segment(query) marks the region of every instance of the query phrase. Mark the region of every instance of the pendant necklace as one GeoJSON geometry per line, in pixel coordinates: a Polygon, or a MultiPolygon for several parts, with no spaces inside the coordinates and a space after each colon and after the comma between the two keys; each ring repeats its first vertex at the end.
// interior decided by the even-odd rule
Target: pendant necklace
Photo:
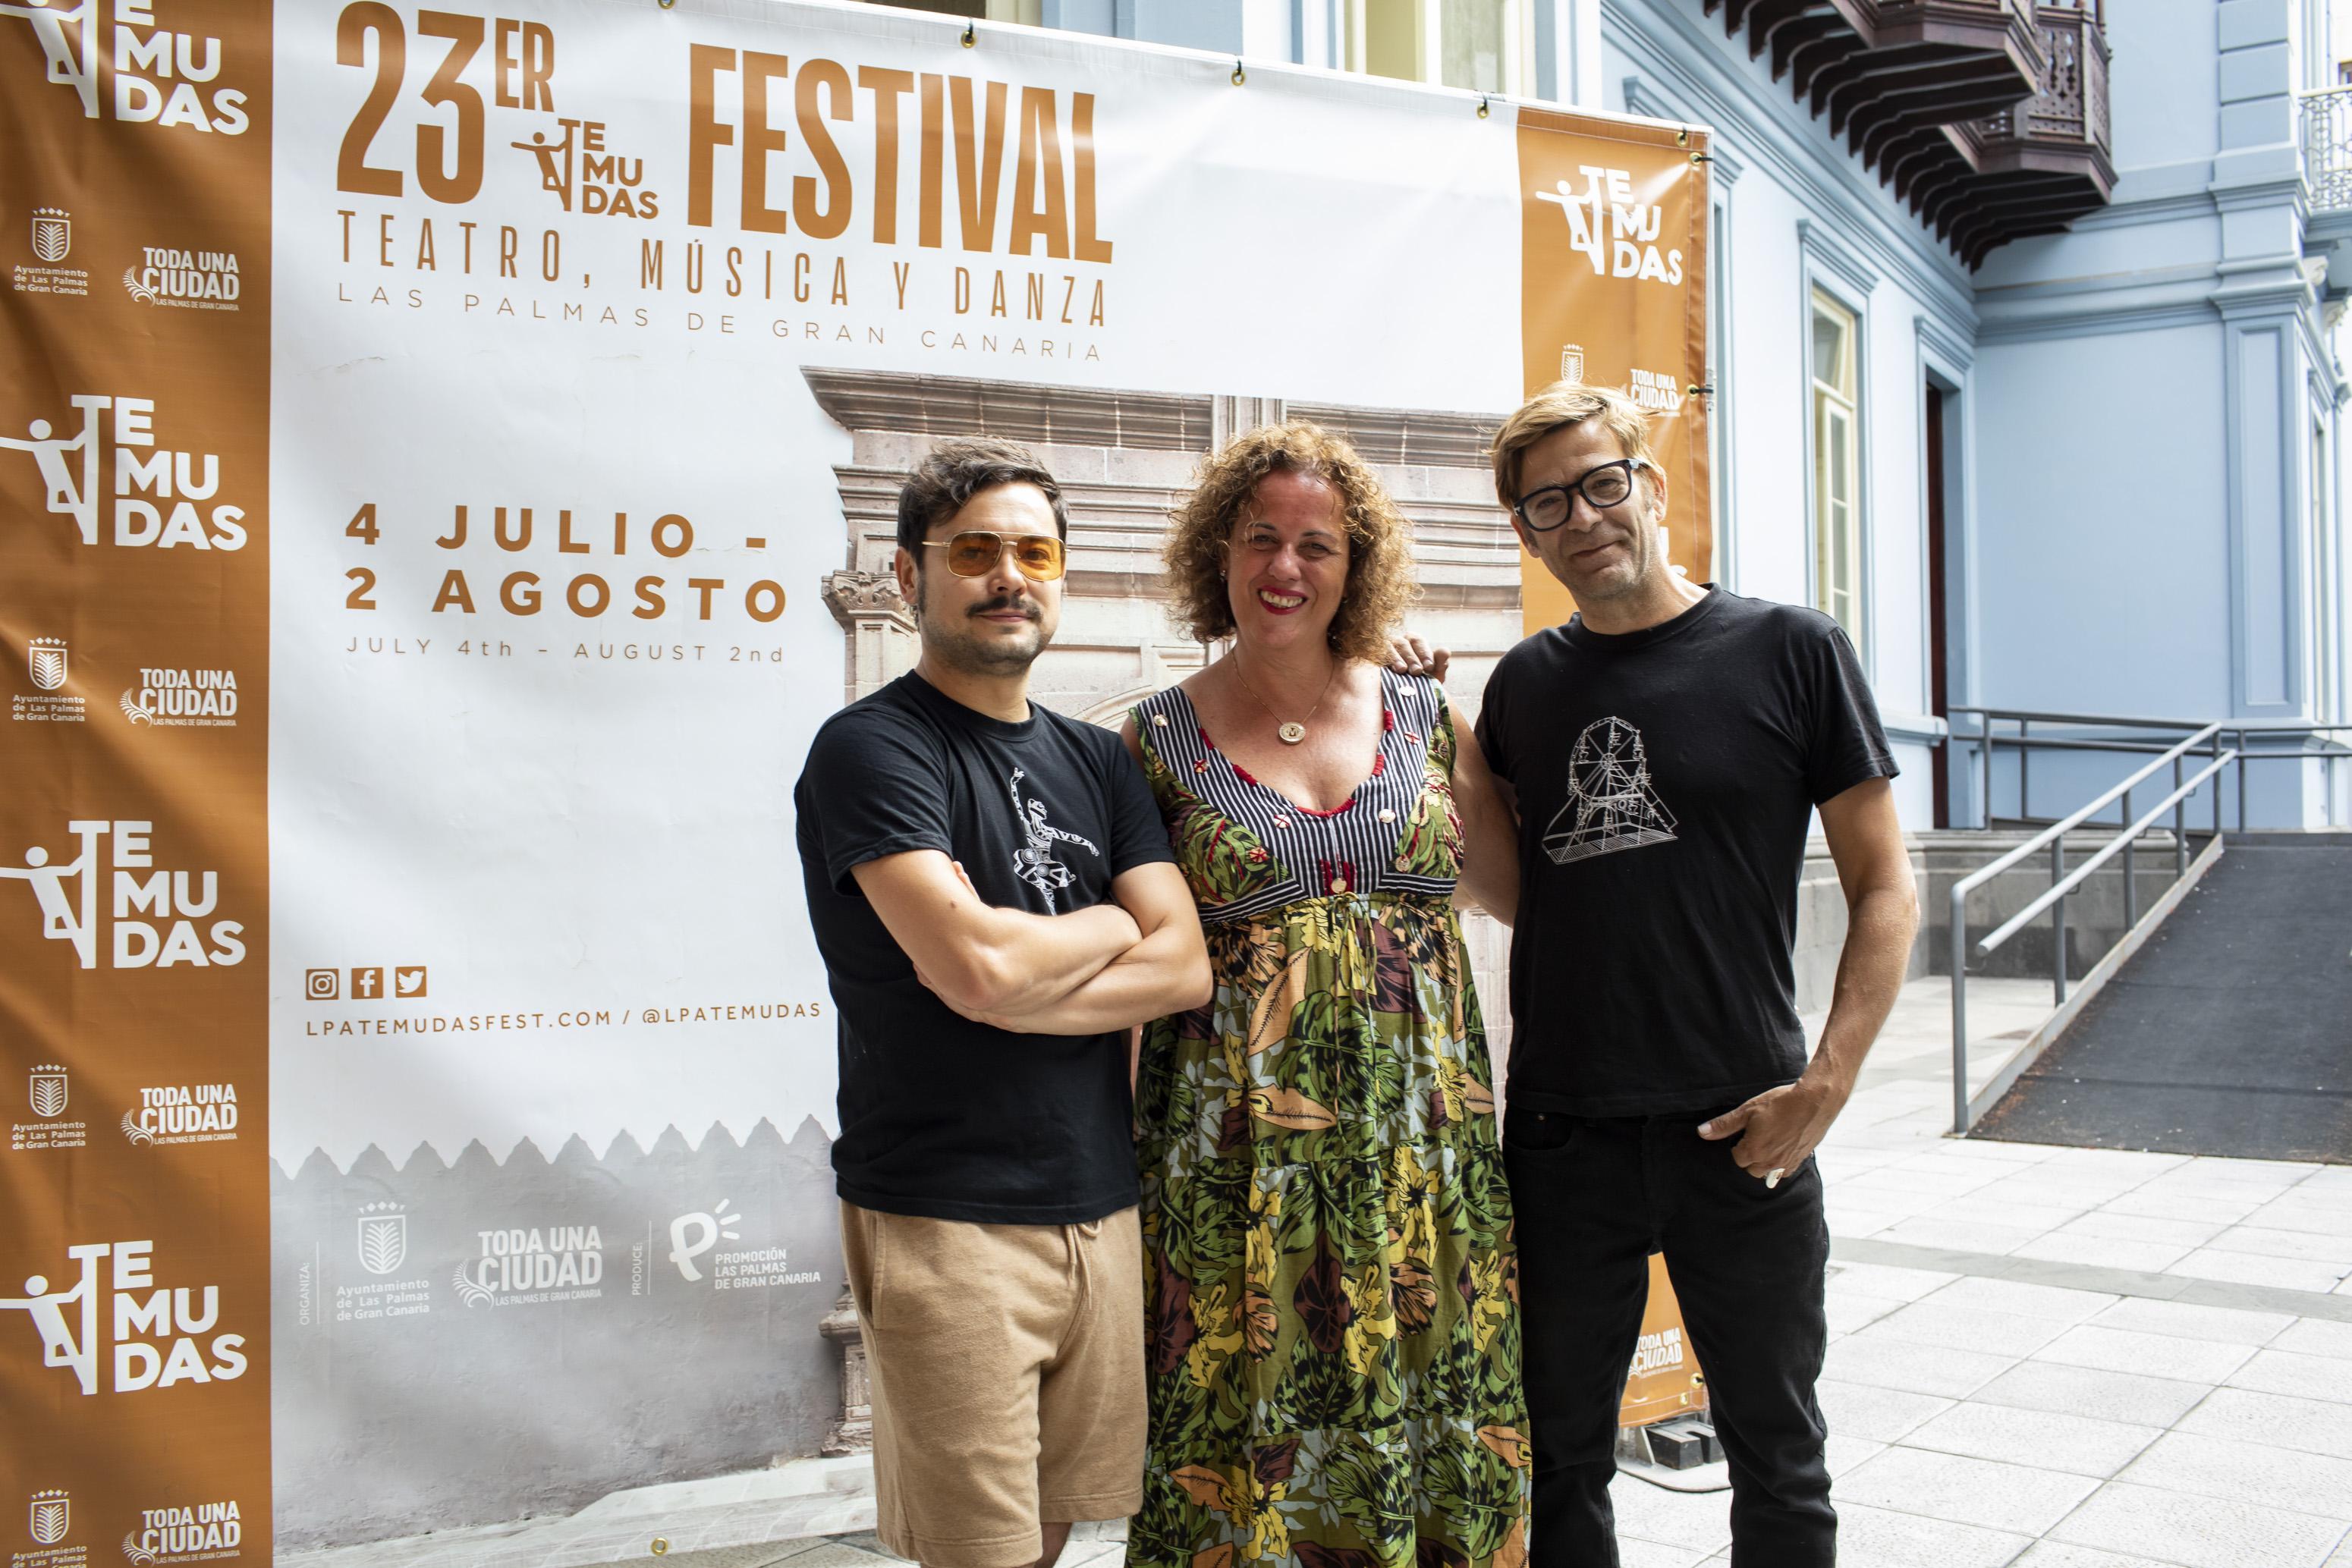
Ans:
{"type": "Polygon", "coordinates": [[[1322,692],[1303,720],[1283,721],[1241,673],[1236,662],[1235,675],[1245,690],[1277,724],[1276,737],[1286,745],[1294,746],[1301,744],[1307,737],[1307,723],[1313,719],[1335,682],[1342,662],[1335,659],[1332,671],[1322,692]]]}

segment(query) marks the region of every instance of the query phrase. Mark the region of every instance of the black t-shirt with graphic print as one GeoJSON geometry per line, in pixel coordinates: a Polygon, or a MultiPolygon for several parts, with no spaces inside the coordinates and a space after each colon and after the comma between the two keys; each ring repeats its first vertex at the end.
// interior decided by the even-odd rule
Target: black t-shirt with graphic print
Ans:
{"type": "Polygon", "coordinates": [[[1896,773],[1859,659],[1836,622],[1816,612],[1712,591],[1674,620],[1631,634],[1600,635],[1577,620],[1525,639],[1501,660],[1487,685],[1476,735],[1493,770],[1514,787],[1520,817],[1521,894],[1509,967],[1514,1027],[1508,1103],[1580,1116],[1641,1115],[1713,1110],[1797,1079],[1807,1062],[1807,1042],[1794,1003],[1791,956],[1799,885],[1812,808],[1859,783],[1896,773]]]}
{"type": "Polygon", "coordinates": [[[904,852],[935,849],[961,862],[981,896],[992,905],[1055,915],[1108,901],[1113,879],[1134,867],[1174,858],[1146,781],[1115,733],[1033,706],[1030,719],[1011,724],[969,710],[911,673],[835,716],[819,731],[793,794],[808,907],[838,1012],[840,1134],[832,1152],[839,1196],[863,1208],[978,1223],[1072,1224],[1095,1220],[1138,1202],[1125,1031],[1080,1037],[1012,1033],[961,1018],[925,988],[855,881],[856,864],[904,852]]]}

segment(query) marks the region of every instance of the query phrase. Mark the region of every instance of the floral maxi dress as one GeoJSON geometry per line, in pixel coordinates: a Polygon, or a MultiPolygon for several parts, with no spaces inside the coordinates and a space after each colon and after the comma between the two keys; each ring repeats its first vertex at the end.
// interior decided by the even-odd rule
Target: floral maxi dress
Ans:
{"type": "Polygon", "coordinates": [[[1255,1562],[1322,1568],[1514,1568],[1526,1561],[1528,1469],[1511,1207],[1497,1144],[1486,1039],[1451,898],[1463,852],[1449,782],[1455,742],[1449,706],[1433,682],[1383,673],[1384,731],[1372,774],[1337,811],[1307,811],[1265,787],[1215,748],[1181,689],[1167,690],[1133,710],[1148,776],[1204,923],[1217,989],[1208,1007],[1145,1026],[1137,1096],[1151,1418],[1143,1505],[1129,1524],[1128,1563],[1155,1568],[1229,1568],[1255,1562]]]}

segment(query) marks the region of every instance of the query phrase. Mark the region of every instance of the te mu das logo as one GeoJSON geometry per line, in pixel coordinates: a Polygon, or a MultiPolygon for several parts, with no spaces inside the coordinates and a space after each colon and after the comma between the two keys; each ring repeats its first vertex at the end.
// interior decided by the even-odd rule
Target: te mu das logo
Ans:
{"type": "MultiPolygon", "coordinates": [[[[68,1245],[61,1281],[76,1270],[79,1278],[54,1289],[48,1272],[24,1274],[22,1297],[0,1296],[0,1312],[22,1312],[37,1337],[40,1367],[71,1373],[84,1396],[143,1392],[179,1384],[234,1381],[247,1370],[244,1333],[222,1331],[219,1286],[160,1285],[155,1278],[152,1239],[68,1245]]],[[[26,1357],[32,1351],[18,1338],[5,1354],[26,1357]]]]}
{"type": "Polygon", "coordinates": [[[247,957],[242,921],[220,917],[218,873],[158,867],[152,847],[152,822],[141,821],[68,821],[65,832],[76,844],[70,860],[60,862],[47,845],[37,843],[24,850],[21,865],[0,864],[0,890],[11,880],[29,885],[42,937],[68,944],[82,968],[131,969],[238,965],[247,957]]]}
{"type": "Polygon", "coordinates": [[[1664,204],[1639,202],[1630,171],[1580,164],[1585,187],[1580,191],[1565,179],[1533,193],[1534,199],[1558,207],[1567,225],[1570,248],[1586,256],[1595,275],[1680,286],[1684,277],[1683,251],[1659,247],[1664,204]]]}
{"type": "Polygon", "coordinates": [[[42,56],[41,81],[70,89],[79,99],[84,117],[233,136],[244,134],[250,123],[243,91],[215,87],[225,57],[219,38],[168,30],[157,15],[157,0],[0,0],[0,18],[16,18],[29,24],[42,56]]]}
{"type": "Polygon", "coordinates": [[[17,435],[9,422],[0,420],[0,453],[23,453],[37,467],[45,514],[70,518],[85,546],[101,544],[105,492],[111,490],[112,546],[236,550],[246,545],[245,508],[221,498],[221,463],[216,454],[169,450],[157,444],[155,402],[150,399],[83,393],[69,398],[79,426],[70,435],[64,433],[65,418],[34,417],[17,435]]]}

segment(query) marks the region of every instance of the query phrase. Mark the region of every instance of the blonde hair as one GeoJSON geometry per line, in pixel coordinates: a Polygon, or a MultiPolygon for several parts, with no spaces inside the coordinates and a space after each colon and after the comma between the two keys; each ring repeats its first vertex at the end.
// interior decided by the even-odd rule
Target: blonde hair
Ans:
{"type": "Polygon", "coordinates": [[[1497,431],[1492,445],[1492,464],[1498,497],[1505,508],[1515,508],[1520,497],[1522,470],[1527,450],[1557,430],[1594,419],[1616,440],[1626,456],[1656,466],[1646,415],[1630,395],[1622,390],[1562,381],[1532,395],[1497,431]]]}
{"type": "Polygon", "coordinates": [[[1345,590],[1329,632],[1330,646],[1341,655],[1386,662],[1391,632],[1419,591],[1412,554],[1412,528],[1371,470],[1347,441],[1308,422],[1296,421],[1245,432],[1202,462],[1192,493],[1171,515],[1172,530],[1163,550],[1169,580],[1170,615],[1180,630],[1199,642],[1227,636],[1236,629],[1224,582],[1228,542],[1251,508],[1257,485],[1271,475],[1286,472],[1320,478],[1337,492],[1350,548],[1345,590]]]}

